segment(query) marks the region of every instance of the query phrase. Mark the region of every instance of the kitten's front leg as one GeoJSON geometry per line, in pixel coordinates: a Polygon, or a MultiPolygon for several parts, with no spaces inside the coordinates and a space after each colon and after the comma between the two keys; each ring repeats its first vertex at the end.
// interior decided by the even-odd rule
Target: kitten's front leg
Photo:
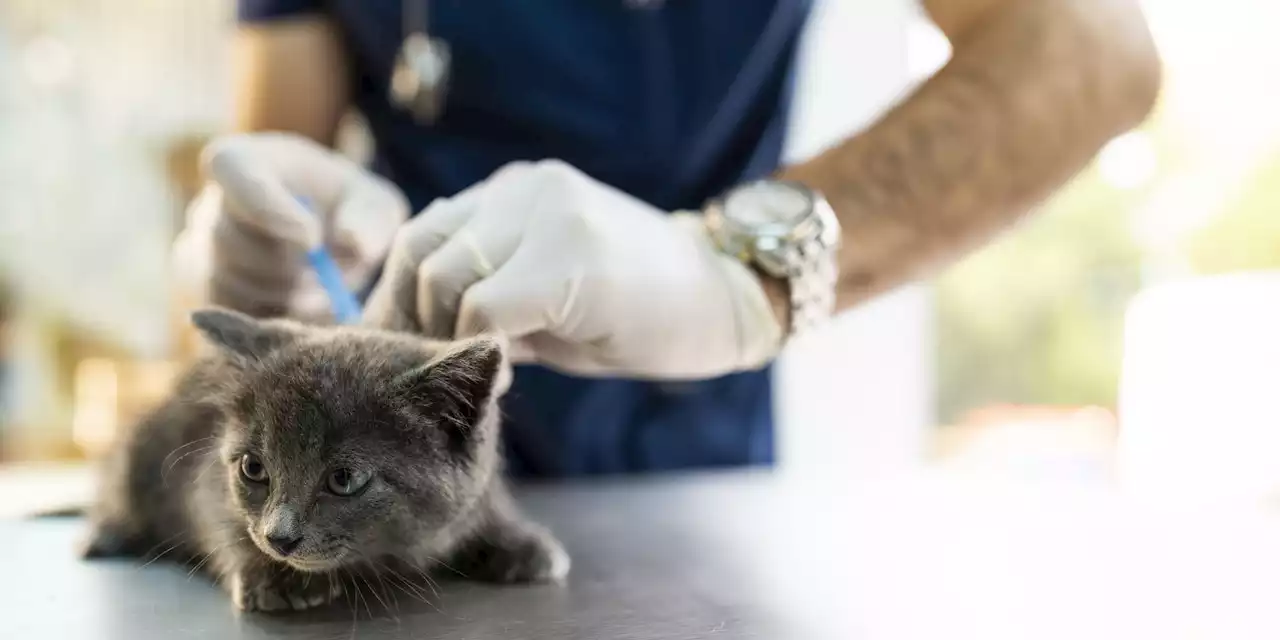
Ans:
{"type": "Polygon", "coordinates": [[[467,578],[502,583],[536,583],[561,581],[566,577],[570,568],[570,557],[559,542],[547,530],[513,516],[498,517],[483,526],[457,548],[451,557],[449,567],[467,578]]]}
{"type": "Polygon", "coordinates": [[[300,572],[272,561],[263,559],[241,564],[229,576],[226,585],[236,608],[242,611],[278,612],[291,610],[298,611],[319,607],[330,603],[342,594],[342,583],[329,575],[300,572]]]}

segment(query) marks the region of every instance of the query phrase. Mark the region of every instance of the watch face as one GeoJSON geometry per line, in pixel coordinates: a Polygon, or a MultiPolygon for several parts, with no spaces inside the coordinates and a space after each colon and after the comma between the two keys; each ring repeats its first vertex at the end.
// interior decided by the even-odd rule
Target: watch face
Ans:
{"type": "Polygon", "coordinates": [[[736,225],[759,232],[784,233],[805,219],[811,211],[813,205],[810,195],[802,189],[782,182],[762,181],[745,185],[728,194],[724,204],[725,215],[736,225]]]}

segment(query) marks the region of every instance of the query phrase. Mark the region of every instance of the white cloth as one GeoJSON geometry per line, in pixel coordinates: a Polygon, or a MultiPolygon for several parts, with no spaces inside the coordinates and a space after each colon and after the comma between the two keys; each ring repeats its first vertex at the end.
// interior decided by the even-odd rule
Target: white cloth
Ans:
{"type": "Polygon", "coordinates": [[[1116,464],[1126,490],[1145,499],[1191,503],[1280,501],[1280,400],[1276,392],[1276,371],[1280,356],[1280,270],[1187,278],[1147,288],[1134,299],[1127,312],[1119,406],[1120,433],[1116,464]]]}
{"type": "Polygon", "coordinates": [[[452,198],[439,200],[400,229],[383,275],[364,313],[366,321],[383,327],[415,331],[439,338],[464,337],[494,330],[510,337],[514,361],[536,362],[574,374],[659,379],[700,379],[761,366],[777,353],[783,333],[757,276],[741,262],[717,252],[699,219],[689,214],[668,215],[559,161],[509,164],[482,183],[452,198]]]}

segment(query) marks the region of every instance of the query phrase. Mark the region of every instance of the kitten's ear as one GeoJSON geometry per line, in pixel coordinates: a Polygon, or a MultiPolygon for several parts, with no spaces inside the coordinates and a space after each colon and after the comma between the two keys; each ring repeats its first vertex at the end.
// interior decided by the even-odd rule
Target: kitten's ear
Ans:
{"type": "Polygon", "coordinates": [[[221,349],[233,355],[255,359],[259,359],[300,337],[300,332],[279,321],[262,321],[238,312],[219,308],[210,308],[194,312],[191,317],[192,323],[209,341],[221,349]]]}
{"type": "Polygon", "coordinates": [[[402,394],[421,410],[428,413],[463,441],[471,438],[489,403],[504,392],[510,381],[510,366],[506,359],[507,346],[503,338],[483,336],[454,344],[426,364],[401,375],[395,383],[402,394]]]}

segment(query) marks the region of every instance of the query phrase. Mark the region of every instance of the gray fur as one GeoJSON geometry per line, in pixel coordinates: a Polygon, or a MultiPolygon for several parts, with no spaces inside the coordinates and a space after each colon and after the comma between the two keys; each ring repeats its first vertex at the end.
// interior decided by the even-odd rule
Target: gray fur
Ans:
{"type": "Polygon", "coordinates": [[[492,337],[445,344],[373,329],[308,327],[284,320],[258,321],[232,311],[212,310],[195,313],[193,323],[220,349],[188,371],[171,397],[122,440],[107,461],[99,499],[91,514],[94,527],[85,556],[135,556],[149,562],[161,557],[199,565],[228,589],[236,606],[245,610],[305,609],[331,601],[355,581],[344,576],[387,572],[415,575],[440,563],[470,578],[506,582],[561,580],[570,567],[567,555],[547,530],[521,519],[510,500],[500,473],[498,400],[508,376],[504,345],[492,337]],[[325,489],[327,475],[339,466],[373,473],[364,491],[343,498],[325,489]],[[241,459],[248,452],[260,459],[270,478],[257,485],[241,476],[241,459]],[[265,540],[267,533],[302,536],[294,552],[282,557],[265,540]]]}

